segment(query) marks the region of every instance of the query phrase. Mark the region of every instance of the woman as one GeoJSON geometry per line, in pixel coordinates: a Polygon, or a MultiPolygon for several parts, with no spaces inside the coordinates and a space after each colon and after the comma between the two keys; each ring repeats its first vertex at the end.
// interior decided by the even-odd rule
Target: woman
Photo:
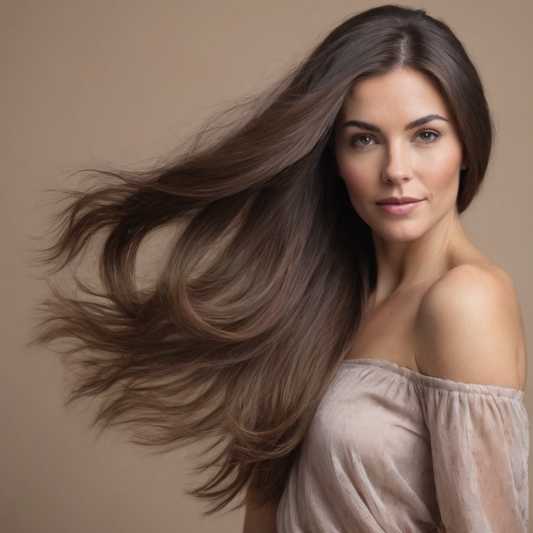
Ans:
{"type": "Polygon", "coordinates": [[[48,304],[39,340],[72,339],[67,359],[81,365],[74,397],[97,396],[103,401],[97,419],[105,425],[124,424],[134,429],[136,441],[169,448],[206,437],[210,452],[204,462],[216,471],[194,494],[213,500],[212,512],[239,498],[246,504],[245,532],[354,531],[527,531],[528,420],[521,401],[525,382],[525,346],[519,307],[511,279],[472,245],[461,229],[459,214],[469,206],[483,179],[491,150],[492,124],[480,80],[465,51],[448,27],[418,10],[386,5],[360,14],[340,25],[280,84],[255,102],[249,112],[223,132],[213,127],[211,139],[201,134],[188,152],[166,165],[143,173],[101,172],[112,181],[77,196],[64,213],[59,237],[46,258],[59,269],[71,265],[101,237],[99,287],[79,280],[75,294],[56,289],[48,304]],[[138,251],[147,236],[166,227],[176,236],[154,279],[140,287],[136,273],[138,251]]]}

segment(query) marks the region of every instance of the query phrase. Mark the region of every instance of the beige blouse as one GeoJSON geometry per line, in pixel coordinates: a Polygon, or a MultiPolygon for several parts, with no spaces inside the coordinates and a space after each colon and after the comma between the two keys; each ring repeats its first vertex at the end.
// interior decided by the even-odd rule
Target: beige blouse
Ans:
{"type": "Polygon", "coordinates": [[[431,532],[462,533],[526,533],[528,520],[528,479],[527,464],[529,448],[528,417],[522,402],[523,392],[510,388],[490,385],[468,384],[426,376],[387,361],[372,359],[343,360],[339,371],[322,399],[292,470],[277,513],[277,533],[408,533],[431,532]]]}

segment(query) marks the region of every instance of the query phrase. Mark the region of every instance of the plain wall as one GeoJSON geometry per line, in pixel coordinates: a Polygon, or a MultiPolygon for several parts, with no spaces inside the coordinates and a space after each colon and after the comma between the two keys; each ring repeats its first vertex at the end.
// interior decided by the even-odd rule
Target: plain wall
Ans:
{"type": "MultiPolygon", "coordinates": [[[[304,53],[339,22],[355,12],[380,4],[374,1],[338,0],[199,0],[193,1],[127,0],[3,0],[0,4],[1,203],[1,313],[2,364],[0,370],[0,531],[7,533],[119,533],[236,532],[242,528],[243,512],[201,518],[202,504],[182,493],[193,481],[185,474],[190,465],[190,450],[152,457],[145,450],[126,443],[122,434],[109,434],[97,441],[88,427],[89,417],[82,408],[64,409],[65,391],[63,370],[50,351],[24,348],[30,326],[30,313],[37,297],[45,292],[44,282],[34,279],[28,264],[31,236],[40,232],[46,212],[44,190],[68,185],[65,173],[101,160],[130,165],[167,152],[219,104],[260,88],[304,53]]],[[[481,72],[498,130],[497,145],[483,192],[463,217],[468,234],[481,250],[512,275],[520,297],[529,347],[533,339],[532,169],[533,93],[533,2],[529,0],[499,2],[488,0],[412,1],[411,6],[426,8],[431,15],[444,19],[458,34],[481,72]]],[[[533,415],[532,374],[524,395],[528,412],[533,415]]]]}

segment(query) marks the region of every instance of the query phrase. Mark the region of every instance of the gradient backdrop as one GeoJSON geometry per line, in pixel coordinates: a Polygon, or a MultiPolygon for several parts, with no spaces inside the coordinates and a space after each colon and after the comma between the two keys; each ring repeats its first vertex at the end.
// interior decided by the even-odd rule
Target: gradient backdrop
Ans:
{"type": "MultiPolygon", "coordinates": [[[[239,512],[202,519],[202,505],[182,493],[189,482],[190,450],[158,457],[127,443],[123,435],[111,433],[98,440],[87,428],[90,417],[82,407],[64,409],[64,373],[50,351],[23,349],[30,326],[30,311],[36,298],[45,292],[45,284],[34,277],[28,265],[31,236],[40,232],[46,214],[44,190],[68,185],[66,173],[100,160],[129,165],[167,152],[220,104],[260,88],[308,50],[337,23],[355,12],[381,4],[375,1],[317,0],[173,0],[0,0],[1,210],[1,318],[2,360],[0,368],[0,530],[4,533],[217,533],[241,531],[243,514],[239,512]]],[[[533,2],[526,0],[499,2],[488,0],[429,0],[409,3],[445,20],[465,44],[482,75],[498,129],[496,149],[484,191],[463,218],[469,235],[485,254],[510,272],[520,295],[529,346],[533,343],[533,172],[533,66],[533,2]]],[[[532,373],[524,398],[531,417],[533,413],[532,373]]]]}

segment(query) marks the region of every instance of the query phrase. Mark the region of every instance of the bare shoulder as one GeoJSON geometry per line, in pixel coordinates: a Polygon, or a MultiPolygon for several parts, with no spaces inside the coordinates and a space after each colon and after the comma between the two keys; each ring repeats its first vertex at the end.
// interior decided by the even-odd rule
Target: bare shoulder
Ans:
{"type": "Polygon", "coordinates": [[[461,382],[503,386],[524,390],[526,374],[526,358],[523,326],[518,298],[513,281],[506,271],[489,261],[480,261],[475,263],[463,264],[452,269],[440,278],[427,290],[422,299],[415,326],[416,348],[416,361],[421,372],[428,375],[461,382]]]}

